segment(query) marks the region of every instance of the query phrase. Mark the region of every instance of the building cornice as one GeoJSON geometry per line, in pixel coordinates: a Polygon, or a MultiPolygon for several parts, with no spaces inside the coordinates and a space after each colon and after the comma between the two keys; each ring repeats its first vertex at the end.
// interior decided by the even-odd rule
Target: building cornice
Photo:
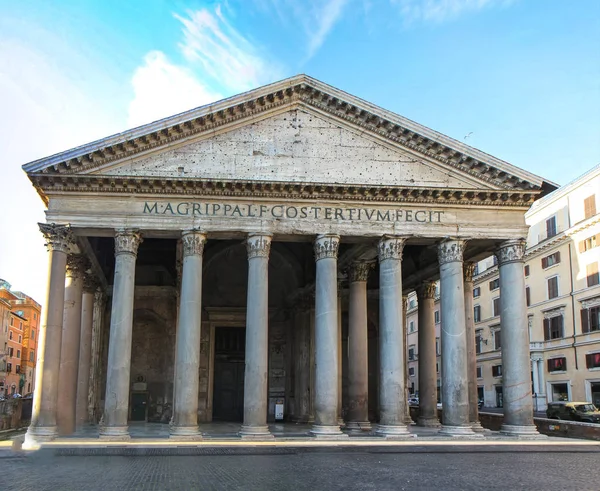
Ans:
{"type": "Polygon", "coordinates": [[[43,159],[22,166],[31,178],[41,175],[76,175],[119,162],[145,152],[153,151],[193,137],[212,134],[218,129],[236,126],[245,121],[253,121],[265,114],[287,107],[306,107],[328,115],[339,121],[344,121],[362,130],[428,157],[487,183],[500,191],[512,192],[517,191],[533,193],[534,198],[556,186],[532,174],[409,120],[304,75],[300,75],[258,89],[137,128],[43,159]]]}

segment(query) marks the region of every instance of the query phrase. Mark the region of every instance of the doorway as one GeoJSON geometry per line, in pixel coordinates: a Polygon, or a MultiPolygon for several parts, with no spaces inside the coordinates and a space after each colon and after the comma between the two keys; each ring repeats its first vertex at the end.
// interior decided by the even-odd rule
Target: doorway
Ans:
{"type": "Polygon", "coordinates": [[[222,421],[241,422],[243,418],[244,389],[245,353],[245,327],[215,327],[215,351],[214,374],[213,403],[213,420],[222,421]]]}
{"type": "Polygon", "coordinates": [[[496,407],[501,408],[503,407],[503,390],[502,386],[495,386],[496,400],[496,407]]]}
{"type": "Polygon", "coordinates": [[[140,391],[131,393],[130,418],[131,421],[147,421],[147,409],[148,393],[145,391],[140,391]]]}

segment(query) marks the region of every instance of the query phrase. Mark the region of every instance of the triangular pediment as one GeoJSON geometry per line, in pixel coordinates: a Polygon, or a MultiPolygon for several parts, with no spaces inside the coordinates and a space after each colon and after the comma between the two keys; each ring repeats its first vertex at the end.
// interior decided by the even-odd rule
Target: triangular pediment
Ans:
{"type": "Polygon", "coordinates": [[[113,186],[117,179],[126,187],[129,179],[195,180],[236,182],[325,184],[329,185],[394,187],[406,189],[411,188],[513,193],[525,193],[529,196],[539,195],[556,187],[541,178],[432,130],[304,75],[300,75],[116,135],[25,165],[24,168],[44,198],[46,187],[66,186],[67,181],[81,184],[82,180],[106,178],[113,186]]]}

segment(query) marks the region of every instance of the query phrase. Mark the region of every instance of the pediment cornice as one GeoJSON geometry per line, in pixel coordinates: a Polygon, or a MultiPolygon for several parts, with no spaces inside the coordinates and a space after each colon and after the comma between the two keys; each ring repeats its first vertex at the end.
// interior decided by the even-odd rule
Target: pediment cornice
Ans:
{"type": "Polygon", "coordinates": [[[250,121],[288,106],[308,108],[360,129],[394,144],[440,162],[470,176],[481,180],[499,190],[532,192],[539,195],[545,184],[541,178],[466,145],[309,77],[301,75],[205,106],[49,157],[25,165],[24,169],[31,177],[41,175],[80,175],[141,154],[166,148],[180,141],[212,133],[216,130],[239,126],[246,120],[250,121]]]}

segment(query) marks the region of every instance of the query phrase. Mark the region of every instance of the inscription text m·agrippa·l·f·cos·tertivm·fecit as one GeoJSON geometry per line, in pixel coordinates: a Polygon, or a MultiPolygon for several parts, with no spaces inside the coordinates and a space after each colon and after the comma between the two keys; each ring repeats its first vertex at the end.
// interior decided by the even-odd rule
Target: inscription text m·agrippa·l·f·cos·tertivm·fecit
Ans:
{"type": "Polygon", "coordinates": [[[441,223],[444,212],[437,210],[394,208],[343,207],[315,206],[298,206],[282,204],[226,203],[198,202],[192,201],[170,202],[144,202],[143,209],[143,214],[166,216],[217,217],[272,219],[311,220],[338,220],[361,221],[394,222],[441,223]]]}

